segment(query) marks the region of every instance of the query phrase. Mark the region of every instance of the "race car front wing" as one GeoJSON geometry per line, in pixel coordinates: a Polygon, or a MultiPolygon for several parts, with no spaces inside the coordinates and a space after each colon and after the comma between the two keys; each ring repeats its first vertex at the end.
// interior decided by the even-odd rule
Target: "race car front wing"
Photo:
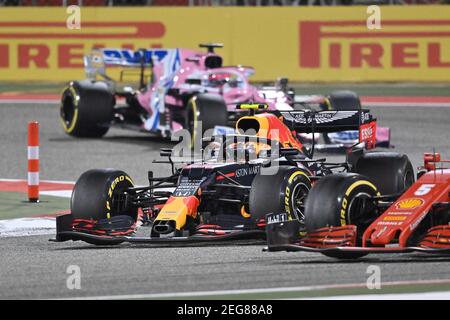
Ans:
{"type": "MultiPolygon", "coordinates": [[[[113,231],[102,229],[100,233],[99,230],[89,230],[89,221],[83,221],[83,228],[79,228],[80,222],[73,218],[71,214],[67,214],[56,217],[56,237],[49,240],[54,242],[77,241],[82,241],[96,245],[117,245],[123,243],[145,244],[155,246],[162,246],[205,245],[212,244],[216,245],[220,243],[241,244],[252,245],[257,244],[262,245],[265,241],[265,231],[262,229],[215,229],[212,226],[208,228],[202,226],[196,230],[195,234],[184,236],[162,237],[138,236],[128,231],[136,227],[130,225],[130,229],[122,228],[123,230],[116,228],[113,231]]],[[[149,227],[140,227],[144,229],[152,229],[149,227]]],[[[94,222],[91,224],[97,224],[100,222],[94,222]]]]}
{"type": "Polygon", "coordinates": [[[296,252],[300,251],[307,252],[316,252],[331,256],[346,258],[356,257],[375,253],[379,254],[384,253],[406,253],[417,252],[435,254],[450,254],[450,225],[444,225],[436,226],[428,230],[416,246],[406,247],[401,247],[395,244],[383,247],[379,247],[357,246],[356,242],[357,236],[357,227],[352,225],[341,227],[330,227],[322,228],[310,233],[303,235],[301,231],[299,222],[296,220],[286,220],[281,217],[272,217],[268,216],[268,222],[266,230],[268,246],[263,250],[272,252],[281,251],[296,252]]]}

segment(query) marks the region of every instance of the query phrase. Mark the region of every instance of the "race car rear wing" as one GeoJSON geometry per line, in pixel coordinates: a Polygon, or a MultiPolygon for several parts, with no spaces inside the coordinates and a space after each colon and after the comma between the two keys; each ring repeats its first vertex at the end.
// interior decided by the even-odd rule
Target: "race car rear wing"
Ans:
{"type": "Polygon", "coordinates": [[[328,111],[312,111],[308,110],[292,111],[280,111],[284,122],[288,127],[300,133],[326,133],[353,130],[359,130],[359,142],[365,142],[367,150],[368,149],[374,148],[376,144],[376,120],[368,109],[362,110],[350,110],[328,111]]]}
{"type": "Polygon", "coordinates": [[[85,72],[87,79],[96,80],[98,76],[107,81],[114,82],[115,80],[107,74],[106,67],[121,67],[119,82],[122,82],[126,74],[139,75],[139,87],[140,89],[144,88],[146,82],[145,77],[151,77],[145,75],[145,70],[150,69],[154,66],[154,62],[159,61],[158,59],[166,52],[159,49],[150,50],[144,49],[140,49],[136,51],[125,49],[103,48],[99,49],[93,49],[90,54],[84,56],[84,62],[85,72]],[[141,70],[137,73],[131,69],[135,69],[138,68],[141,70]]]}
{"type": "Polygon", "coordinates": [[[314,132],[319,133],[325,133],[352,130],[358,130],[363,125],[377,120],[372,115],[369,110],[327,111],[316,111],[302,110],[300,111],[280,111],[285,123],[291,128],[303,133],[310,133],[314,132]]]}

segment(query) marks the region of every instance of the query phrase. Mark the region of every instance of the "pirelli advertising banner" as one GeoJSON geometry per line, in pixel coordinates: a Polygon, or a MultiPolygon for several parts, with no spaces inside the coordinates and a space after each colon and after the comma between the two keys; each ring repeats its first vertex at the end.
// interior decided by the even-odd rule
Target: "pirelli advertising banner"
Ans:
{"type": "Polygon", "coordinates": [[[200,42],[222,42],[226,47],[218,50],[227,65],[241,64],[255,67],[254,81],[270,81],[281,75],[297,81],[450,81],[450,6],[382,6],[378,28],[369,28],[367,22],[371,17],[365,6],[351,7],[318,7],[248,8],[228,7],[206,8],[104,8],[81,8],[80,29],[68,28],[67,21],[70,17],[65,8],[0,8],[0,80],[30,80],[63,81],[84,78],[83,55],[89,52],[92,47],[121,48],[196,48],[200,42]]]}

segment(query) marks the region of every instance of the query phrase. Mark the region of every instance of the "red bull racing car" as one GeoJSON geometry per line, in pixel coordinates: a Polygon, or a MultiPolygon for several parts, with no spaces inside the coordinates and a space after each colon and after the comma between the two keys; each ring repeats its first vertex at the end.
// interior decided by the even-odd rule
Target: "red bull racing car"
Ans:
{"type": "Polygon", "coordinates": [[[270,214],[267,218],[268,251],[296,251],[319,252],[327,256],[344,259],[361,257],[371,253],[399,253],[418,252],[442,254],[450,254],[450,169],[444,167],[449,161],[442,161],[438,153],[424,154],[424,166],[419,169],[418,180],[403,193],[398,194],[379,180],[356,173],[346,173],[325,177],[319,181],[309,194],[305,204],[305,214],[306,236],[303,232],[303,227],[283,213],[270,214]],[[389,192],[384,195],[379,194],[383,189],[389,192]]]}
{"type": "Polygon", "coordinates": [[[236,122],[236,134],[211,136],[203,139],[202,158],[179,166],[174,161],[176,155],[172,150],[164,149],[160,153],[169,160],[163,162],[172,165],[172,175],[165,177],[154,177],[153,172],[148,172],[149,185],[144,187],[135,186],[131,178],[123,171],[109,169],[86,171],[77,181],[71,199],[71,213],[57,217],[57,230],[56,241],[80,240],[99,245],[125,242],[150,243],[185,243],[243,239],[265,239],[266,214],[285,211],[289,219],[297,221],[303,233],[305,226],[305,200],[315,181],[346,172],[352,172],[366,175],[385,184],[388,191],[401,192],[412,184],[414,177],[411,165],[407,157],[396,153],[382,153],[364,152],[375,145],[376,121],[368,110],[328,111],[277,111],[254,114],[268,105],[250,104],[237,107],[250,111],[251,115],[241,118],[236,122]],[[313,159],[314,145],[305,146],[297,138],[297,132],[312,133],[329,133],[344,130],[359,130],[361,143],[349,152],[346,162],[332,164],[324,159],[313,159]]]}

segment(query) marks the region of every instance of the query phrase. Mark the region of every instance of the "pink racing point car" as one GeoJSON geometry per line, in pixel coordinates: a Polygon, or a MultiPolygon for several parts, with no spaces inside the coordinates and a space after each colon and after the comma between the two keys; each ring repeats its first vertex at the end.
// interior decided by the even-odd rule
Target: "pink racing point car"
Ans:
{"type": "MultiPolygon", "coordinates": [[[[63,129],[67,134],[77,137],[100,137],[106,134],[111,125],[146,132],[162,137],[171,137],[175,132],[186,128],[194,138],[194,132],[203,133],[209,129],[214,129],[214,134],[234,133],[234,124],[240,116],[247,115],[248,110],[239,110],[234,107],[242,103],[263,103],[268,105],[270,110],[284,111],[317,108],[324,110],[349,110],[361,109],[359,98],[355,93],[347,91],[334,92],[328,96],[296,96],[293,90],[288,88],[288,80],[282,77],[272,87],[256,87],[249,82],[250,76],[254,74],[254,68],[241,66],[223,66],[223,58],[213,51],[222,44],[200,44],[207,52],[187,49],[143,49],[136,51],[125,49],[97,49],[84,58],[87,80],[72,81],[63,92],[61,101],[60,116],[63,129]],[[133,74],[139,77],[139,90],[130,86],[120,86],[126,77],[133,74]],[[119,80],[115,79],[106,73],[106,68],[120,70],[119,80]]],[[[358,140],[358,132],[345,132],[343,136],[323,135],[324,144],[346,147],[358,140]]],[[[377,132],[380,145],[389,145],[389,135],[377,132]]],[[[312,137],[300,134],[299,138],[307,141],[312,137]]],[[[318,140],[318,134],[313,138],[318,140]]],[[[318,150],[322,146],[317,144],[318,150]]]]}

